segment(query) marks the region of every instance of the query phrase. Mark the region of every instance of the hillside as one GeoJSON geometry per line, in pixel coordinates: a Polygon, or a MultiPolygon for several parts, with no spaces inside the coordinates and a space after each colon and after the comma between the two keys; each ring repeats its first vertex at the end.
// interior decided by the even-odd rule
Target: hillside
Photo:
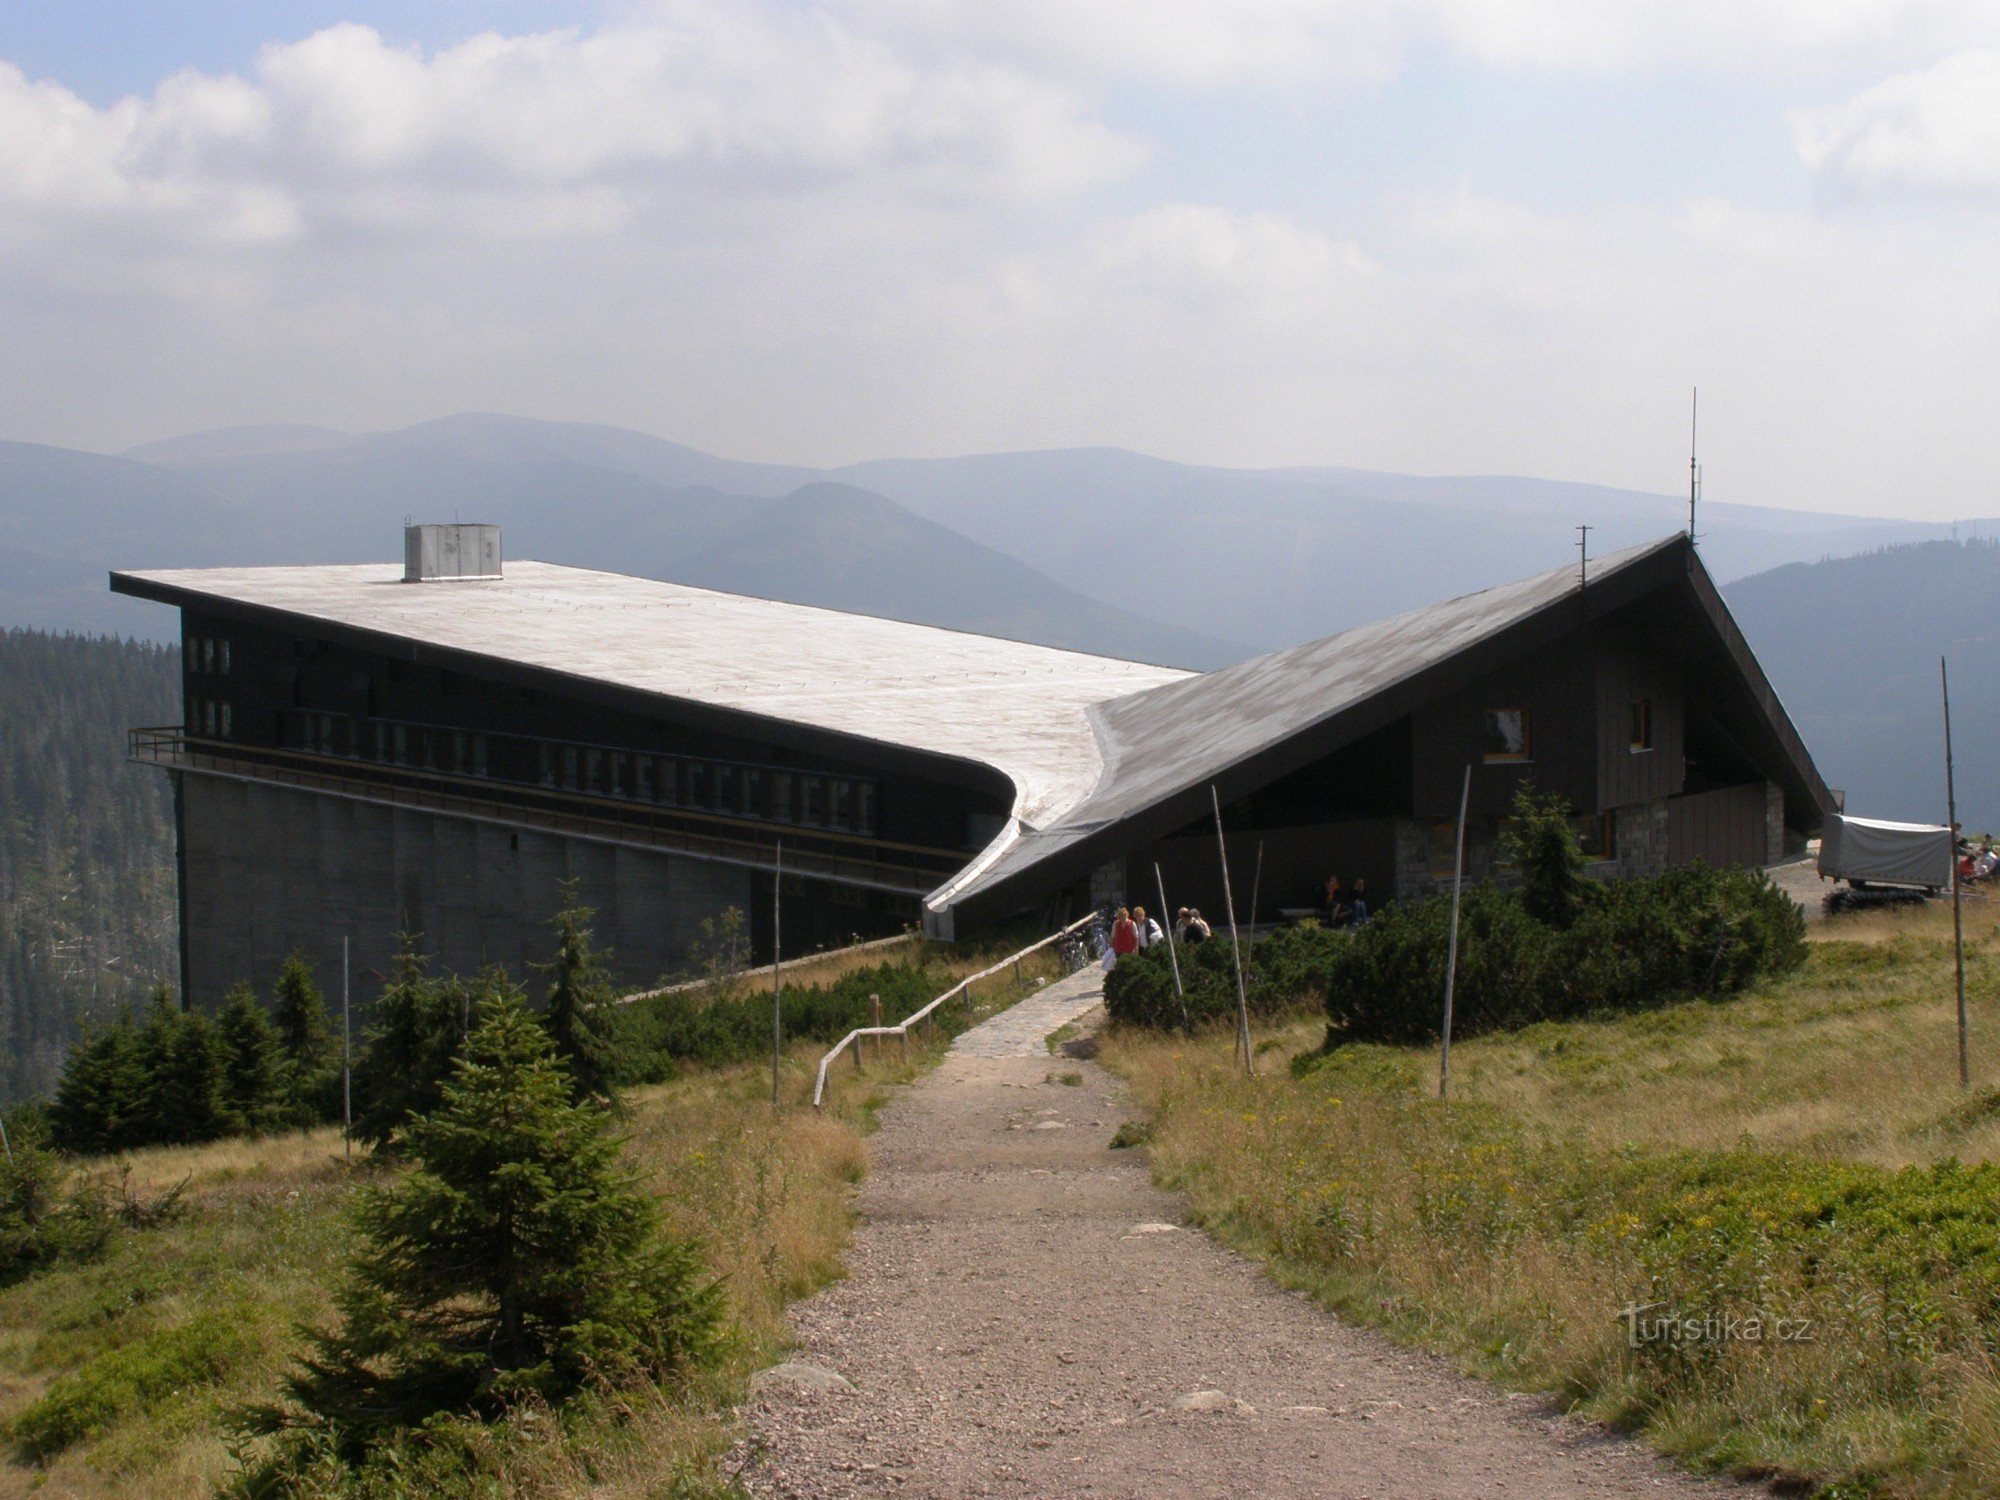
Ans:
{"type": "Polygon", "coordinates": [[[160,979],[175,980],[177,948],[171,802],[166,777],[125,762],[126,730],[131,724],[167,722],[177,716],[179,650],[123,641],[8,631],[0,634],[0,1103],[44,1093],[52,1086],[68,1045],[88,1018],[111,1013],[160,979]]]}
{"type": "MultiPolygon", "coordinates": [[[[157,614],[102,597],[104,567],[184,562],[352,561],[393,555],[395,529],[407,516],[482,518],[507,526],[509,552],[712,584],[753,577],[777,595],[1199,666],[1291,643],[1533,572],[1572,557],[1577,523],[1592,524],[1595,551],[1657,537],[1686,524],[1681,497],[1506,476],[1420,477],[1339,468],[1242,470],[1184,464],[1111,448],[865,462],[834,470],[733,461],[627,429],[467,412],[389,432],[353,435],[301,424],[227,429],[142,444],[119,459],[67,454],[88,475],[94,507],[112,513],[101,543],[78,531],[48,473],[53,448],[29,465],[17,445],[0,446],[0,622],[162,631],[157,614]],[[836,541],[853,585],[827,573],[799,535],[757,521],[759,506],[829,480],[892,502],[906,513],[881,529],[851,535],[830,490],[814,491],[832,510],[815,516],[806,500],[784,516],[836,541]],[[948,614],[921,614],[911,595],[945,598],[948,614]],[[855,584],[894,582],[892,608],[855,584]]],[[[1722,581],[1781,565],[1947,534],[1937,525],[1709,503],[1703,510],[1703,552],[1722,581]]]]}
{"type": "Polygon", "coordinates": [[[1942,822],[1945,796],[1938,661],[1948,656],[1952,675],[1958,801],[1961,820],[1976,830],[2000,824],[2000,747],[1993,734],[2000,708],[2000,543],[1935,541],[1808,564],[1794,564],[1739,581],[1726,589],[1726,598],[1831,786],[1845,790],[1848,809],[1860,815],[1942,822]]]}

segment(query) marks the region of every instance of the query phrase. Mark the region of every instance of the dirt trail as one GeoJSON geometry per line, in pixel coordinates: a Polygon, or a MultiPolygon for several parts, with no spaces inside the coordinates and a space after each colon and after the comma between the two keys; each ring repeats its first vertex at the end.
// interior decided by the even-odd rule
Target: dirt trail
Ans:
{"type": "Polygon", "coordinates": [[[1096,1065],[1048,1055],[1040,1038],[1094,1003],[1099,976],[1088,970],[961,1038],[945,1061],[885,1110],[845,1280],[795,1310],[800,1363],[766,1384],[749,1411],[755,1436],[736,1456],[752,1493],[781,1496],[1100,1496],[1571,1497],[1744,1495],[1744,1487],[1689,1480],[1637,1446],[1480,1383],[1324,1314],[1201,1234],[1179,1227],[1179,1202],[1151,1185],[1142,1153],[1106,1149],[1125,1113],[1115,1081],[1096,1065]],[[820,1370],[838,1373],[855,1389],[825,1389],[820,1370]]]}

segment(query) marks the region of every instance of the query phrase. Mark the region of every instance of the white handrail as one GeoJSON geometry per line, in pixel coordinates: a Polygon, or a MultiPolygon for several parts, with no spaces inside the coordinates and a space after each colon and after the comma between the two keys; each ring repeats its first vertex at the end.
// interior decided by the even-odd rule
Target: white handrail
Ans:
{"type": "Polygon", "coordinates": [[[817,1071],[813,1102],[815,1109],[822,1108],[829,1069],[834,1060],[860,1038],[871,1036],[896,1036],[903,1040],[906,1053],[908,1034],[913,1026],[928,1019],[937,1009],[975,983],[992,975],[1097,920],[1100,913],[1092,912],[1054,933],[982,970],[963,979],[894,1026],[873,1026],[858,1028],[849,1033],[823,1056],[817,1071]]]}

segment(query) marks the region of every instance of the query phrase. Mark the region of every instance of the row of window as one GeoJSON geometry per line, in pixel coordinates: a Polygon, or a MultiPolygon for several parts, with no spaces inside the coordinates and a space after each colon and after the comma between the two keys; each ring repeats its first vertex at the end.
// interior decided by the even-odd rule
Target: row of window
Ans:
{"type": "Polygon", "coordinates": [[[693,757],[664,755],[378,720],[359,720],[329,712],[307,711],[287,715],[286,738],[291,747],[315,753],[460,775],[503,780],[669,808],[690,809],[764,821],[872,835],[877,825],[876,785],[871,780],[693,757]]]}
{"type": "Polygon", "coordinates": [[[227,674],[232,671],[232,648],[229,639],[203,636],[189,638],[186,642],[186,668],[190,673],[227,674]]]}
{"type": "MultiPolygon", "coordinates": [[[[1530,711],[1524,708],[1503,708],[1486,710],[1481,760],[1486,764],[1526,763],[1533,759],[1532,722],[1530,711]]],[[[1634,699],[1629,701],[1628,748],[1634,754],[1655,748],[1651,699],[1634,699]]]]}
{"type": "Polygon", "coordinates": [[[231,702],[224,700],[191,696],[186,699],[187,732],[209,738],[233,738],[233,715],[231,702]]]}

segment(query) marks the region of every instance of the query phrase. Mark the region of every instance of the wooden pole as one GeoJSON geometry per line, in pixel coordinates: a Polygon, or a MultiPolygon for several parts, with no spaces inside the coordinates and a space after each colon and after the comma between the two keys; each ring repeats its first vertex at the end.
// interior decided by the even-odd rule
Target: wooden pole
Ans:
{"type": "Polygon", "coordinates": [[[1465,769],[1456,838],[1453,891],[1441,1039],[1439,1095],[1441,1100],[1448,1095],[1449,1056],[1453,1017],[1456,966],[1464,861],[1464,849],[1469,801],[1471,767],[1468,763],[1465,769]]]}
{"type": "Polygon", "coordinates": [[[1229,872],[1218,791],[1211,783],[1211,794],[1225,894],[1226,911],[1230,927],[1235,977],[1239,1000],[1239,1016],[1238,1039],[1246,1071],[1250,1076],[1256,1076],[1247,1013],[1247,996],[1238,930],[1233,904],[1233,890],[1229,872]]]}
{"type": "Polygon", "coordinates": [[[772,1023],[772,1103],[775,1109],[780,1105],[780,1073],[782,1052],[781,916],[782,894],[782,839],[775,842],[774,859],[774,904],[773,921],[774,955],[773,975],[774,983],[772,1023]]]}
{"type": "Polygon", "coordinates": [[[1160,907],[1167,936],[1171,969],[1185,1030],[1192,1031],[1185,1003],[1184,989],[1177,959],[1177,950],[1172,921],[1167,919],[1169,911],[1160,866],[1155,862],[1156,885],[1159,893],[1160,907]]]}
{"type": "Polygon", "coordinates": [[[342,944],[342,1027],[343,1139],[344,1157],[351,1165],[352,1129],[351,1058],[351,1013],[350,938],[344,934],[342,944]]]}
{"type": "Polygon", "coordinates": [[[1969,1089],[1969,1058],[1967,1013],[1966,1009],[1960,877],[1959,873],[1958,830],[1955,808],[1955,784],[1949,702],[1948,673],[1945,657],[1940,657],[1940,673],[1944,726],[1954,931],[1958,1058],[1961,1089],[1969,1089]]]}
{"type": "Polygon", "coordinates": [[[1259,903],[1261,888],[1261,869],[1264,852],[1264,841],[1260,840],[1258,844],[1253,877],[1253,890],[1249,924],[1253,937],[1259,921],[1259,903]]]}

